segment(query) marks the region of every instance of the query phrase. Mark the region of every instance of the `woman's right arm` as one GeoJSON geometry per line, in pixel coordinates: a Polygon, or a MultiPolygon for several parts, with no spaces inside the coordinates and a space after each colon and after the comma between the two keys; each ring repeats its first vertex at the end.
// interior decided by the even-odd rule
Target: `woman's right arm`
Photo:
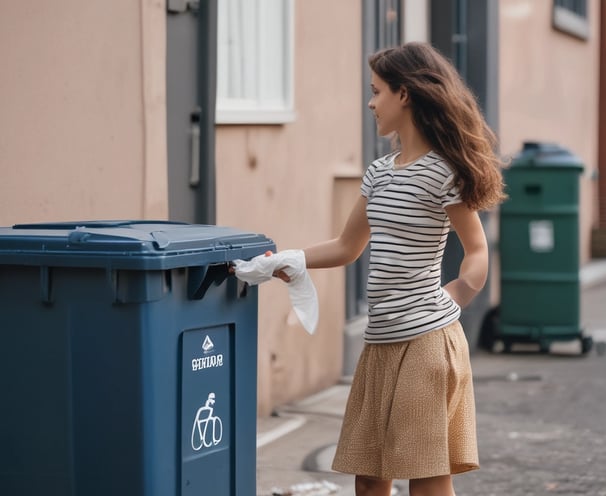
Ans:
{"type": "Polygon", "coordinates": [[[336,238],[304,249],[306,261],[306,266],[311,269],[335,267],[349,264],[356,260],[361,254],[367,245],[370,238],[370,228],[368,222],[366,210],[367,200],[364,196],[360,196],[354,205],[346,224],[341,234],[336,238]]]}

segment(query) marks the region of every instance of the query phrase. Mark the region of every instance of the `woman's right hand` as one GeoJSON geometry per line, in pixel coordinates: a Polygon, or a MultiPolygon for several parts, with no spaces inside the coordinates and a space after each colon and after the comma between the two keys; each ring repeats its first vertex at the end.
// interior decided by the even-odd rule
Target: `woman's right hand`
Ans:
{"type": "MultiPolygon", "coordinates": [[[[284,267],[273,272],[272,276],[278,278],[287,283],[289,283],[291,280],[284,270],[286,268],[284,267]]],[[[272,254],[274,253],[270,251],[266,251],[265,254],[266,257],[274,255],[272,254]]]]}

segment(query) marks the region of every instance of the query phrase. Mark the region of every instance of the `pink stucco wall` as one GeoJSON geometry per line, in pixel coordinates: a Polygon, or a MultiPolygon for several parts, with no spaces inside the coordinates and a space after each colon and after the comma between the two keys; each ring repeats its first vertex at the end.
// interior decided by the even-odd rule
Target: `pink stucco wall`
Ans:
{"type": "Polygon", "coordinates": [[[167,217],[164,77],[164,60],[164,2],[156,0],[85,2],[73,0],[34,2],[3,2],[0,18],[0,60],[3,66],[0,81],[0,170],[0,225],[22,222],[116,218],[167,217]]]}

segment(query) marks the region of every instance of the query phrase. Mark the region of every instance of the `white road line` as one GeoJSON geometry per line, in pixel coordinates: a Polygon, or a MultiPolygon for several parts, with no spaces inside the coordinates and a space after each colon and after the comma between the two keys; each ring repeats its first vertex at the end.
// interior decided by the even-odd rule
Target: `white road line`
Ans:
{"type": "MultiPolygon", "coordinates": [[[[256,445],[258,449],[277,440],[278,439],[302,427],[306,422],[306,418],[301,415],[289,415],[289,420],[277,427],[269,431],[257,435],[257,440],[256,445]]],[[[281,415],[285,417],[287,415],[281,415]]]]}

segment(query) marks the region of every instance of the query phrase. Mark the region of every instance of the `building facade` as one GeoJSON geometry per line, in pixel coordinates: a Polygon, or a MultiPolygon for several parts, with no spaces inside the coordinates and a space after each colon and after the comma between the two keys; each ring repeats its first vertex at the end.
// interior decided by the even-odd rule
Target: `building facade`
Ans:
{"type": "MultiPolygon", "coordinates": [[[[369,160],[389,145],[375,137],[366,102],[369,96],[366,57],[376,48],[413,39],[431,41],[447,53],[466,74],[499,138],[503,155],[515,155],[525,140],[558,142],[582,158],[586,167],[581,179],[581,263],[591,258],[591,233],[606,221],[600,213],[606,192],[599,194],[598,177],[605,177],[603,152],[599,154],[600,35],[601,1],[538,0],[441,1],[433,0],[331,0],[289,0],[193,2],[169,0],[108,0],[84,3],[73,0],[0,3],[0,100],[3,111],[0,120],[0,225],[48,221],[110,219],[170,219],[228,225],[269,235],[281,249],[304,247],[338,234],[359,191],[360,178],[369,160]]],[[[259,411],[263,416],[279,405],[332,385],[353,367],[364,323],[363,266],[313,271],[312,275],[320,300],[320,322],[314,337],[304,332],[290,306],[286,289],[280,282],[265,283],[259,290],[259,411]]],[[[494,253],[488,302],[477,313],[498,302],[498,267],[497,212],[491,212],[486,223],[494,253]]]]}

